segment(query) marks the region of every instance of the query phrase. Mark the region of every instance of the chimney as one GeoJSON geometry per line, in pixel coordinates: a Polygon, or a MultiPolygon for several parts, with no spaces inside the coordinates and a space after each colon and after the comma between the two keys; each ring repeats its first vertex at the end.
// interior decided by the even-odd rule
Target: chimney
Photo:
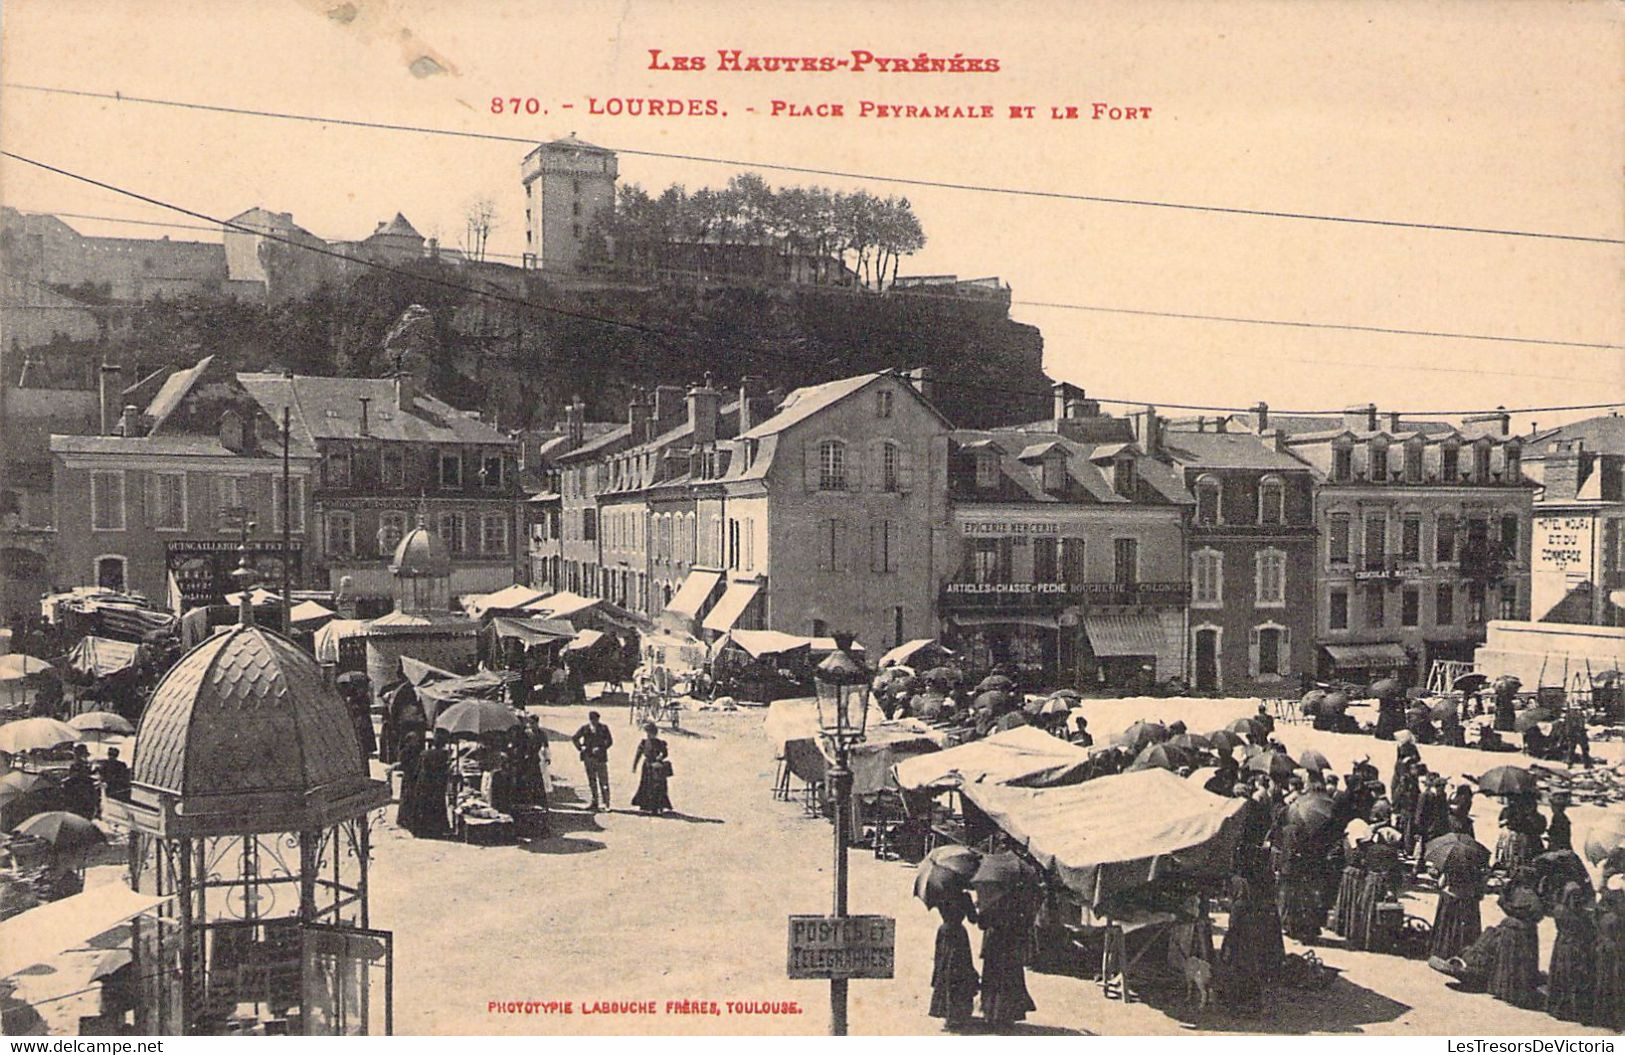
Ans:
{"type": "Polygon", "coordinates": [[[1401,415],[1397,412],[1389,412],[1388,417],[1388,433],[1398,435],[1401,427],[1401,415]]]}
{"type": "Polygon", "coordinates": [[[1266,402],[1260,401],[1252,407],[1255,418],[1255,431],[1261,435],[1270,430],[1269,407],[1266,402]]]}
{"type": "Polygon", "coordinates": [[[687,394],[688,412],[692,433],[691,442],[696,445],[715,443],[722,394],[711,387],[709,374],[703,384],[690,389],[687,394]]]}
{"type": "Polygon", "coordinates": [[[740,378],[739,395],[739,418],[737,434],[742,435],[771,414],[759,414],[763,397],[760,378],[750,375],[746,375],[740,378]]]}
{"type": "Polygon", "coordinates": [[[1203,416],[1198,416],[1196,420],[1198,434],[1206,432],[1207,419],[1203,416]]]}
{"type": "Polygon", "coordinates": [[[1144,411],[1142,430],[1142,447],[1147,455],[1154,457],[1160,453],[1161,447],[1162,422],[1153,405],[1147,404],[1144,411]]]}
{"type": "Polygon", "coordinates": [[[640,445],[647,442],[649,438],[648,431],[650,405],[644,401],[642,390],[633,388],[627,408],[627,417],[630,433],[629,440],[631,445],[640,445]]]}
{"type": "Polygon", "coordinates": [[[125,437],[136,437],[141,434],[140,411],[135,405],[131,404],[124,407],[120,424],[119,434],[125,437]]]}
{"type": "Polygon", "coordinates": [[[574,449],[582,445],[584,441],[584,423],[585,407],[579,396],[572,396],[572,401],[565,407],[565,433],[568,443],[568,449],[574,449]]]}
{"type": "Polygon", "coordinates": [[[113,363],[102,363],[99,377],[101,432],[105,435],[113,435],[117,427],[121,406],[119,401],[122,393],[121,376],[121,367],[113,363]]]}
{"type": "Polygon", "coordinates": [[[676,425],[686,415],[685,398],[685,390],[682,386],[668,385],[658,385],[655,390],[653,417],[654,431],[657,435],[676,425]]]}
{"type": "Polygon", "coordinates": [[[417,379],[409,372],[403,370],[396,373],[394,379],[395,385],[396,407],[399,412],[407,412],[413,409],[418,393],[417,379]]]}
{"type": "Polygon", "coordinates": [[[1359,432],[1373,432],[1378,430],[1378,411],[1374,402],[1362,405],[1353,405],[1345,407],[1342,415],[1344,427],[1349,430],[1359,432]]]}
{"type": "Polygon", "coordinates": [[[1227,433],[1229,421],[1229,414],[1221,414],[1214,419],[1215,427],[1215,431],[1219,433],[1227,433]]]}
{"type": "Polygon", "coordinates": [[[1495,412],[1467,416],[1463,418],[1463,426],[1480,425],[1493,425],[1500,435],[1509,435],[1510,429],[1510,415],[1504,406],[1498,406],[1495,412]]]}
{"type": "Polygon", "coordinates": [[[1069,416],[1069,408],[1074,401],[1082,396],[1082,392],[1074,385],[1064,382],[1057,382],[1052,385],[1053,409],[1053,419],[1062,420],[1069,416]]]}
{"type": "Polygon", "coordinates": [[[360,436],[365,437],[370,436],[369,406],[372,397],[360,396],[358,400],[360,404],[360,436]]]}
{"type": "Polygon", "coordinates": [[[908,371],[905,377],[908,381],[925,400],[934,401],[935,387],[932,368],[928,366],[920,366],[908,371]]]}
{"type": "Polygon", "coordinates": [[[1544,494],[1546,500],[1570,500],[1576,497],[1582,480],[1582,454],[1569,448],[1549,454],[1545,460],[1544,473],[1544,494]]]}

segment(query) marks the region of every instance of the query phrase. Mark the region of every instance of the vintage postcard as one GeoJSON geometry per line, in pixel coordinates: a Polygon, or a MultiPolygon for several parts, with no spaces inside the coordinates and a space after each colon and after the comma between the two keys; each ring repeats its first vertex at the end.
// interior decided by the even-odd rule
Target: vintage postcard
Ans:
{"type": "Polygon", "coordinates": [[[0,1020],[7,1038],[442,1035],[1401,1037],[1560,1037],[1542,1051],[1612,1051],[1625,1011],[1625,8],[1606,0],[663,2],[659,0],[10,0],[0,14],[0,1020]]]}

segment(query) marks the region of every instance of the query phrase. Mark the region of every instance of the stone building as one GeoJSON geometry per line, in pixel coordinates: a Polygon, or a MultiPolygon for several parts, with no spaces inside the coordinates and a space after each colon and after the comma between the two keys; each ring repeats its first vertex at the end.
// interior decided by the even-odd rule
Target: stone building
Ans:
{"type": "Polygon", "coordinates": [[[614,152],[580,140],[574,134],[539,145],[523,159],[521,169],[526,201],[524,266],[559,272],[575,271],[580,260],[591,221],[600,210],[614,210],[618,163],[614,152]]]}
{"type": "Polygon", "coordinates": [[[1531,618],[1539,622],[1582,623],[1625,627],[1625,418],[1612,414],[1530,436],[1525,448],[1525,471],[1543,485],[1534,507],[1531,618]]]}

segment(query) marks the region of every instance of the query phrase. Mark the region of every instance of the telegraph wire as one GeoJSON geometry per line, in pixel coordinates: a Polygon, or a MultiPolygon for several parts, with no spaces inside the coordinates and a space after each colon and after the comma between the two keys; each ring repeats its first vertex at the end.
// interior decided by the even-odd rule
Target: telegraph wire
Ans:
{"type": "MultiPolygon", "coordinates": [[[[625,155],[804,174],[859,181],[1043,199],[1130,206],[1264,218],[1324,222],[1453,233],[1462,233],[1625,246],[1625,239],[1598,236],[1263,209],[1084,194],[1070,192],[932,180],[918,177],[893,176],[796,165],[631,148],[606,148],[625,155]]],[[[39,93],[137,103],[226,114],[491,141],[537,145],[537,138],[273,111],[104,92],[5,82],[2,87],[39,93]]]]}
{"type": "MultiPolygon", "coordinates": [[[[327,248],[314,246],[225,220],[6,150],[0,150],[1,156],[159,208],[296,247],[306,251],[470,295],[516,305],[523,308],[640,333],[660,341],[668,350],[681,350],[665,341],[692,342],[708,340],[702,334],[684,334],[622,320],[540,304],[496,290],[482,289],[375,261],[355,258],[327,248]]],[[[1184,404],[1142,399],[1128,399],[1091,396],[1096,402],[1126,406],[1158,406],[1168,409],[1225,413],[1251,411],[1253,407],[1184,404]]],[[[933,384],[984,392],[991,387],[1006,394],[1048,399],[1051,392],[933,378],[933,384]]],[[[1603,409],[1625,405],[1624,400],[1606,403],[1509,409],[1497,407],[1492,410],[1512,414],[1603,409]]],[[[1455,410],[1397,411],[1403,415],[1459,416],[1488,412],[1480,409],[1455,410]]],[[[1341,409],[1309,410],[1276,409],[1274,413],[1291,416],[1328,416],[1342,413],[1341,409]]],[[[751,350],[788,359],[793,358],[760,345],[751,350]]]]}

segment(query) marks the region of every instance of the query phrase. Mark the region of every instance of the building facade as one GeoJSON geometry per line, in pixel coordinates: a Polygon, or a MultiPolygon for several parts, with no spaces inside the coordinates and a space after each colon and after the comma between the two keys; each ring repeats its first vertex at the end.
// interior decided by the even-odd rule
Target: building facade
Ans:
{"type": "Polygon", "coordinates": [[[1302,675],[1314,673],[1316,647],[1314,477],[1309,465],[1284,451],[1280,434],[1266,428],[1265,435],[1228,430],[1221,421],[1209,428],[1204,421],[1193,431],[1169,431],[1164,444],[1165,453],[1184,474],[1184,483],[1196,501],[1185,544],[1189,555],[1190,601],[1189,683],[1195,691],[1260,696],[1296,695],[1302,675]]]}
{"type": "Polygon", "coordinates": [[[1531,618],[1537,622],[1578,623],[1625,627],[1625,454],[1588,451],[1571,440],[1559,442],[1559,449],[1545,453],[1542,462],[1544,484],[1533,511],[1531,618]]]}
{"type": "Polygon", "coordinates": [[[577,139],[574,135],[539,145],[522,160],[521,172],[526,202],[526,241],[524,257],[525,267],[564,272],[574,271],[580,262],[591,220],[602,210],[614,210],[618,162],[614,152],[577,139]]]}
{"type": "Polygon", "coordinates": [[[1184,675],[1187,669],[1185,524],[1193,504],[1179,471],[1165,458],[1161,423],[1149,412],[1138,438],[1130,421],[1107,416],[1074,385],[1055,385],[1053,419],[1016,428],[953,432],[949,457],[946,550],[937,596],[941,636],[980,669],[1006,663],[1065,686],[1128,688],[1184,675]]]}

